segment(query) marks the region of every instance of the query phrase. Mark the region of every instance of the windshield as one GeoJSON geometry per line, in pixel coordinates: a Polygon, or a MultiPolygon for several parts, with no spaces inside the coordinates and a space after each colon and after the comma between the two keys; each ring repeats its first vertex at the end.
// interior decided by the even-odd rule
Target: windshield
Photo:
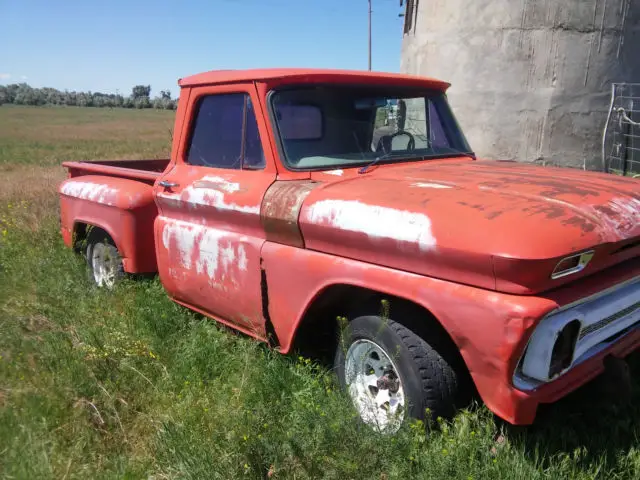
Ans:
{"type": "Polygon", "coordinates": [[[274,91],[271,97],[271,106],[287,167],[294,169],[322,169],[366,165],[373,162],[378,163],[398,162],[466,155],[473,155],[450,109],[443,92],[399,89],[391,87],[315,86],[305,86],[274,91]]]}

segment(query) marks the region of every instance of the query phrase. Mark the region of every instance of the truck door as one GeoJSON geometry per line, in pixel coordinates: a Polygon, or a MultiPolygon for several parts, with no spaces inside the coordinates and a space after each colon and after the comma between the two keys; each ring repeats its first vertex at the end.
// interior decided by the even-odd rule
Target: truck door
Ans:
{"type": "Polygon", "coordinates": [[[191,92],[181,145],[176,159],[155,185],[159,214],[155,224],[155,236],[159,275],[170,296],[177,301],[251,334],[265,338],[265,328],[262,311],[260,251],[266,237],[260,218],[261,203],[266,191],[276,178],[275,164],[271,155],[268,137],[254,83],[193,88],[191,92]]]}

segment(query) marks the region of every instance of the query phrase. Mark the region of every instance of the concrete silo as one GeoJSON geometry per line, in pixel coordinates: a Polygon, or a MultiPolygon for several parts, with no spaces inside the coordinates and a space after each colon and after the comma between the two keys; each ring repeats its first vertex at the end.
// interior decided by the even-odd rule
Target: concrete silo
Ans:
{"type": "Polygon", "coordinates": [[[612,82],[640,82],[640,0],[404,0],[407,5],[401,64],[402,72],[439,77],[452,83],[449,98],[472,146],[479,155],[488,158],[504,158],[600,169],[602,133],[609,107],[612,82]]]}

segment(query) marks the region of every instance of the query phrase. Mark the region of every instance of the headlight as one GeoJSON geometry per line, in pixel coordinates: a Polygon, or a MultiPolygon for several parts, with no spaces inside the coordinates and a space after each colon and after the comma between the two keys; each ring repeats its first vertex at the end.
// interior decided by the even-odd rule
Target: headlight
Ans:
{"type": "Polygon", "coordinates": [[[570,367],[573,361],[574,353],[576,344],[581,327],[581,323],[577,320],[572,320],[560,331],[553,347],[548,375],[548,379],[552,379],[557,375],[561,374],[565,370],[570,367]]]}
{"type": "Polygon", "coordinates": [[[522,359],[521,371],[525,376],[538,381],[547,382],[566,371],[573,364],[576,346],[582,324],[582,318],[567,318],[567,315],[558,315],[550,318],[540,324],[533,333],[522,359]]]}

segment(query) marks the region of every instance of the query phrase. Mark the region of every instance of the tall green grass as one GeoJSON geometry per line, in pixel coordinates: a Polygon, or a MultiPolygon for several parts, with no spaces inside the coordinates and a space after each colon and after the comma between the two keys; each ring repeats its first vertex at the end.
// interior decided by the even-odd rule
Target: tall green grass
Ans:
{"type": "Polygon", "coordinates": [[[592,390],[576,395],[545,413],[534,428],[514,429],[501,424],[482,406],[460,413],[452,423],[443,422],[428,429],[417,423],[408,425],[394,438],[374,433],[359,423],[347,398],[337,390],[331,371],[299,357],[284,357],[247,338],[231,332],[170,302],[156,279],[123,282],[112,293],[93,287],[88,280],[83,260],[63,246],[52,218],[35,232],[10,224],[0,239],[0,473],[3,478],[422,478],[640,478],[640,452],[637,445],[640,395],[636,384],[633,405],[618,409],[594,398],[592,390]]]}
{"type": "Polygon", "coordinates": [[[296,356],[285,357],[170,302],[157,279],[124,282],[111,293],[94,288],[88,280],[84,261],[63,245],[58,232],[55,187],[64,172],[58,166],[61,160],[97,157],[109,158],[160,155],[167,148],[171,118],[168,112],[61,108],[0,108],[0,169],[4,182],[0,192],[0,479],[114,479],[279,478],[380,479],[407,478],[478,479],[505,478],[550,479],[567,478],[640,479],[640,419],[639,356],[630,358],[634,383],[631,405],[614,405],[594,384],[541,411],[534,427],[517,429],[503,424],[481,406],[460,413],[453,422],[429,426],[408,424],[393,438],[376,434],[358,422],[348,399],[336,389],[335,379],[328,369],[296,356]]]}

